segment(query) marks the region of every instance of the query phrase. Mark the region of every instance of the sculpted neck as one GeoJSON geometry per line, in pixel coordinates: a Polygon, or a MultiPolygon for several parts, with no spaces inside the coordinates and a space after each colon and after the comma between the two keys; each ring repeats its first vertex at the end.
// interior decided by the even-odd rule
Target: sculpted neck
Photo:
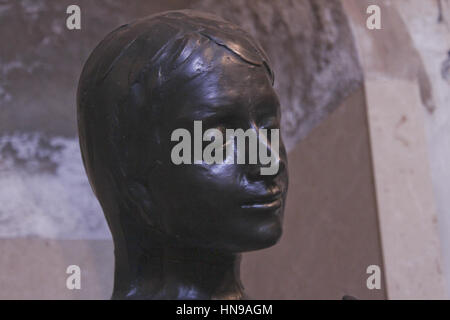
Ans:
{"type": "Polygon", "coordinates": [[[161,244],[160,239],[156,239],[154,235],[134,233],[126,238],[115,237],[115,271],[114,288],[112,299],[246,299],[240,279],[240,267],[241,255],[222,252],[208,249],[184,248],[165,243],[161,244]]]}

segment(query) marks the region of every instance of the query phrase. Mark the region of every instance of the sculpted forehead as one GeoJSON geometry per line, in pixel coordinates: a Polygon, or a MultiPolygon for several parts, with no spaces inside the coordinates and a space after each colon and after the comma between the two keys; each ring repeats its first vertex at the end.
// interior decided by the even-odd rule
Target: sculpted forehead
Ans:
{"type": "MultiPolygon", "coordinates": [[[[238,108],[247,107],[261,103],[265,100],[273,104],[277,104],[278,100],[271,84],[270,79],[262,66],[255,66],[244,62],[231,53],[219,49],[220,54],[215,57],[214,67],[197,76],[190,77],[173,88],[175,94],[173,95],[168,109],[170,109],[170,115],[185,118],[201,119],[207,113],[213,113],[221,108],[234,106],[238,108]]],[[[195,61],[188,69],[195,69],[195,61]]]]}

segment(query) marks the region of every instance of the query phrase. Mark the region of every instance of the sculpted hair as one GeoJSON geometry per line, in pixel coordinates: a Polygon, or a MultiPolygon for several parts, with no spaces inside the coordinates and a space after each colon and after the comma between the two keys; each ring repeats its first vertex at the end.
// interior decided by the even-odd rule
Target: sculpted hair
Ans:
{"type": "Polygon", "coordinates": [[[120,189],[132,180],[138,181],[147,176],[158,162],[158,151],[161,147],[159,125],[165,104],[170,103],[170,97],[181,84],[214,71],[216,60],[197,62],[199,56],[205,57],[205,50],[219,51],[227,50],[244,62],[264,69],[273,86],[274,76],[268,58],[261,47],[243,30],[230,23],[208,14],[201,14],[186,10],[181,11],[170,11],[144,18],[120,27],[112,32],[97,46],[89,57],[80,76],[77,97],[78,126],[81,151],[84,165],[94,192],[104,208],[109,203],[117,201],[120,195],[126,194],[126,190],[120,189]]]}

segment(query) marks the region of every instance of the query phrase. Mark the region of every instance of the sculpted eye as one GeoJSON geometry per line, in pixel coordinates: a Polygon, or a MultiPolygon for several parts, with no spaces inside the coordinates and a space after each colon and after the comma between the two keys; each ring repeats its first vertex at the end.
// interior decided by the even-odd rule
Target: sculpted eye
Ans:
{"type": "Polygon", "coordinates": [[[267,117],[261,120],[258,126],[261,129],[275,129],[279,128],[279,123],[277,117],[273,116],[269,117],[267,117]]]}

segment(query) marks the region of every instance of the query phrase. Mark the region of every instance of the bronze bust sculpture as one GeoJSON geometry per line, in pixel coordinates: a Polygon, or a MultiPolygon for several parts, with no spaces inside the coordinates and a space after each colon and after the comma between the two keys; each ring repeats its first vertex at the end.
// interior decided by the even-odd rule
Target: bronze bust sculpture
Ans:
{"type": "MultiPolygon", "coordinates": [[[[94,192],[101,204],[113,236],[115,251],[115,275],[112,299],[246,299],[239,273],[241,253],[273,246],[281,236],[283,215],[288,183],[286,151],[280,139],[278,151],[271,147],[271,141],[259,138],[259,146],[272,154],[277,170],[272,174],[261,174],[262,163],[207,163],[198,159],[176,164],[171,157],[174,145],[173,132],[181,127],[195,135],[195,121],[201,121],[204,128],[214,128],[216,133],[232,127],[255,132],[280,126],[280,109],[278,99],[273,87],[274,75],[266,54],[250,35],[238,27],[215,16],[190,10],[166,12],[138,20],[113,31],[96,47],[86,62],[79,81],[77,101],[79,136],[84,165],[94,192]]],[[[233,150],[232,156],[239,157],[240,148],[233,150]]],[[[225,148],[226,143],[220,143],[218,148],[225,148]]]]}

